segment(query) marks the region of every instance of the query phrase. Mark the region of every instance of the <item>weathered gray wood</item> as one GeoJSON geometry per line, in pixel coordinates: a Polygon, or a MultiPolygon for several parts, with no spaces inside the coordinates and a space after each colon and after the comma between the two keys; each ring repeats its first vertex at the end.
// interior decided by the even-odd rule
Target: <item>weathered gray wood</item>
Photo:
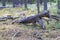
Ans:
{"type": "MultiPolygon", "coordinates": [[[[40,14],[38,14],[34,16],[30,16],[26,18],[19,20],[15,20],[11,23],[14,24],[16,21],[16,23],[23,24],[27,24],[31,23],[35,24],[37,22],[40,24],[43,29],[45,29],[45,25],[44,25],[42,20],[44,16],[45,17],[46,17],[50,19],[49,11],[46,11],[46,10],[40,14]]],[[[56,20],[59,21],[60,19],[60,17],[53,15],[51,15],[51,18],[56,20]]],[[[50,20],[45,20],[48,21],[50,20]]]]}
{"type": "Polygon", "coordinates": [[[46,29],[43,21],[41,18],[38,18],[38,22],[42,28],[42,29],[46,29]]]}

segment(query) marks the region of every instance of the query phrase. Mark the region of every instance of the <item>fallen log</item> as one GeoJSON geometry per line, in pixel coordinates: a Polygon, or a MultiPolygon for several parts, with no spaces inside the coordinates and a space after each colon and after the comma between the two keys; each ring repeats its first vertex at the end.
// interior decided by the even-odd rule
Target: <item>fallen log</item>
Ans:
{"type": "Polygon", "coordinates": [[[55,15],[51,15],[52,18],[58,21],[60,21],[60,17],[55,15]]]}
{"type": "MultiPolygon", "coordinates": [[[[52,19],[59,20],[60,17],[54,15],[50,15],[49,13],[50,12],[46,10],[44,11],[40,14],[38,14],[34,16],[30,16],[26,18],[19,20],[15,20],[11,23],[14,24],[15,22],[21,24],[26,24],[33,23],[34,25],[35,26],[36,26],[36,22],[38,22],[43,29],[47,29],[46,28],[42,19],[44,18],[42,17],[48,17],[46,18],[52,19]]],[[[47,22],[48,22],[48,21],[47,20],[47,22]]]]}
{"type": "Polygon", "coordinates": [[[0,17],[0,21],[6,21],[12,19],[10,20],[14,20],[20,17],[12,17],[11,15],[7,15],[7,16],[0,17]]]}
{"type": "Polygon", "coordinates": [[[42,17],[48,17],[49,19],[49,13],[48,15],[49,11],[45,11],[40,14],[36,14],[38,15],[28,17],[20,20],[16,20],[12,22],[13,25],[16,21],[16,23],[24,24],[33,23],[35,26],[37,21],[41,26],[43,29],[46,29],[42,20],[42,17]]]}

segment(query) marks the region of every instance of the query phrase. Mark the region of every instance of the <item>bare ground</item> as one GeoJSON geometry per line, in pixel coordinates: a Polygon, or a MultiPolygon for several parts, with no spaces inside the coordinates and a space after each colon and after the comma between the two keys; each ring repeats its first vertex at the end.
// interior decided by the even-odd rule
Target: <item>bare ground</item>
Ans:
{"type": "Polygon", "coordinates": [[[30,27],[28,26],[15,24],[11,24],[10,22],[0,22],[0,40],[60,40],[60,29],[54,30],[44,30],[36,28],[34,28],[32,29],[30,25],[30,27]]]}

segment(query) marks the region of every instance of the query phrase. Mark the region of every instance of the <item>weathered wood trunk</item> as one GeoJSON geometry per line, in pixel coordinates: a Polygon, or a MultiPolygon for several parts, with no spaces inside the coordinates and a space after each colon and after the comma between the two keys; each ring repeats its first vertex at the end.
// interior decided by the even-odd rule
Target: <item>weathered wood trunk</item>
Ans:
{"type": "Polygon", "coordinates": [[[47,0],[44,0],[44,10],[47,10],[47,0]]]}
{"type": "MultiPolygon", "coordinates": [[[[42,19],[44,18],[42,17],[46,17],[50,19],[50,16],[49,11],[45,11],[47,10],[44,11],[40,14],[38,14],[34,16],[30,16],[26,18],[20,20],[16,20],[11,23],[14,24],[15,22],[21,24],[26,24],[33,23],[36,27],[36,23],[37,21],[44,30],[46,28],[42,19]]],[[[51,14],[51,18],[56,20],[59,21],[60,17],[52,15],[51,14]]],[[[47,19],[46,21],[48,22],[47,19]]]]}
{"type": "Polygon", "coordinates": [[[48,17],[49,19],[49,11],[44,11],[40,14],[36,14],[38,15],[28,17],[20,20],[13,21],[12,24],[14,24],[14,22],[22,24],[27,24],[31,23],[36,24],[37,21],[43,29],[45,29],[44,22],[43,24],[42,17],[48,17]]]}

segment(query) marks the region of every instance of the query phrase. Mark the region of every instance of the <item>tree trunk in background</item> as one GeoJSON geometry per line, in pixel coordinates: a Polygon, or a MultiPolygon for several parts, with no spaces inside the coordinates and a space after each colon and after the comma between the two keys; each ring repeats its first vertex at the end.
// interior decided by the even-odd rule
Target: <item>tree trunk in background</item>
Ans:
{"type": "Polygon", "coordinates": [[[40,4],[42,4],[42,0],[40,0],[40,4]]]}
{"type": "Polygon", "coordinates": [[[2,4],[2,6],[6,6],[6,0],[1,0],[2,4]]]}
{"type": "Polygon", "coordinates": [[[60,0],[58,0],[58,9],[60,9],[60,0]]]}
{"type": "Polygon", "coordinates": [[[39,6],[40,8],[39,2],[40,4],[39,0],[35,0],[37,1],[37,7],[38,13],[40,13],[40,9],[39,6]]]}
{"type": "Polygon", "coordinates": [[[15,2],[17,1],[13,0],[12,0],[13,6],[14,8],[15,6],[15,2]]]}
{"type": "Polygon", "coordinates": [[[15,6],[19,5],[19,0],[12,0],[13,6],[13,7],[17,7],[15,6]]]}
{"type": "Polygon", "coordinates": [[[16,5],[19,5],[19,0],[14,0],[16,1],[16,5]]]}
{"type": "Polygon", "coordinates": [[[28,0],[28,3],[31,4],[32,4],[32,0],[28,0]]]}
{"type": "Polygon", "coordinates": [[[57,4],[58,2],[58,14],[60,17],[60,0],[58,0],[57,4]]]}
{"type": "Polygon", "coordinates": [[[27,0],[24,0],[25,7],[27,10],[27,0]]]}
{"type": "Polygon", "coordinates": [[[24,0],[20,0],[20,1],[21,6],[24,2],[24,0]]]}
{"type": "Polygon", "coordinates": [[[44,0],[44,10],[47,10],[47,0],[44,0]]]}

